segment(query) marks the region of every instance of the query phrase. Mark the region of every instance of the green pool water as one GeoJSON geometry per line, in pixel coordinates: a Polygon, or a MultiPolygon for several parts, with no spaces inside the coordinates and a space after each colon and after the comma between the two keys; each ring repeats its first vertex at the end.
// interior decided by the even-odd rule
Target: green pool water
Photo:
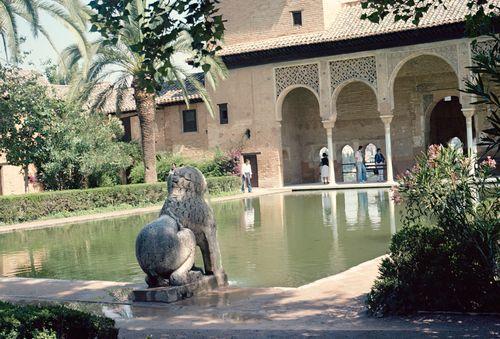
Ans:
{"type": "MultiPolygon", "coordinates": [[[[388,190],[374,190],[277,194],[212,204],[216,217],[223,264],[232,285],[258,287],[281,286],[296,287],[339,272],[386,253],[391,235],[398,227],[399,216],[388,196],[388,190]]],[[[11,233],[0,235],[0,275],[5,276],[87,280],[142,281],[144,276],[136,262],[134,248],[136,234],[144,225],[155,218],[157,214],[147,214],[138,216],[85,223],[47,229],[11,233]]],[[[202,266],[198,255],[198,265],[202,266]]]]}

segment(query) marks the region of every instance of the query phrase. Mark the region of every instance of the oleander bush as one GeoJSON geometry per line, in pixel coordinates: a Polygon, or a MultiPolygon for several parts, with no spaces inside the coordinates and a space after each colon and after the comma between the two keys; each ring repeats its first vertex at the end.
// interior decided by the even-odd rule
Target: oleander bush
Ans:
{"type": "MultiPolygon", "coordinates": [[[[81,190],[75,190],[57,191],[0,197],[0,223],[14,223],[30,221],[60,213],[90,210],[112,206],[125,205],[137,207],[162,203],[167,195],[166,183],[156,183],[154,184],[136,184],[81,190]]],[[[233,176],[225,176],[227,177],[207,178],[207,182],[209,193],[214,196],[238,191],[240,184],[240,178],[233,176]]]]}
{"type": "Polygon", "coordinates": [[[495,166],[495,161],[489,158],[478,166],[474,174],[470,173],[471,160],[456,150],[434,145],[429,148],[428,154],[418,160],[416,166],[399,179],[399,187],[393,191],[395,201],[404,205],[405,209],[402,219],[403,227],[392,238],[389,257],[383,260],[379,270],[379,275],[367,298],[367,305],[370,313],[377,316],[412,313],[418,311],[459,311],[500,312],[500,197],[499,180],[491,181],[489,175],[495,166]]]}
{"type": "Polygon", "coordinates": [[[0,301],[0,338],[16,339],[35,338],[91,338],[108,339],[117,338],[118,334],[118,329],[116,329],[114,320],[104,317],[76,310],[63,306],[53,305],[49,306],[31,305],[17,305],[0,301]]]}

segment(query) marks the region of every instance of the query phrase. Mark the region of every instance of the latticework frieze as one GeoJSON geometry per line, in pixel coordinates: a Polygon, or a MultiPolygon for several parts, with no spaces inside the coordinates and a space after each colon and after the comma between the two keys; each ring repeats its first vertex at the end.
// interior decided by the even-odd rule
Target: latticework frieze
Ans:
{"type": "Polygon", "coordinates": [[[305,65],[298,65],[294,66],[280,67],[275,69],[276,93],[276,98],[287,88],[294,85],[303,85],[307,86],[311,88],[319,95],[319,69],[318,64],[307,64],[305,65]]]}
{"type": "Polygon", "coordinates": [[[331,78],[330,80],[332,93],[339,85],[350,80],[363,80],[377,88],[377,78],[376,61],[375,57],[371,56],[370,57],[333,61],[330,62],[330,74],[331,78]]]}
{"type": "Polygon", "coordinates": [[[474,43],[471,44],[471,50],[473,55],[479,53],[488,53],[492,50],[495,43],[495,41],[493,40],[485,40],[487,41],[482,41],[474,43]]]}

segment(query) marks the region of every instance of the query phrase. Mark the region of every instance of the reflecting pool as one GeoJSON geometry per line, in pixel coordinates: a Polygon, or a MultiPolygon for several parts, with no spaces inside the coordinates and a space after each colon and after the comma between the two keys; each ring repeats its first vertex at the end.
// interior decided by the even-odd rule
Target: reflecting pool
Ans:
{"type": "MultiPolygon", "coordinates": [[[[296,287],[339,272],[386,253],[391,235],[398,228],[399,218],[387,190],[379,189],[296,193],[267,195],[256,198],[235,200],[212,204],[216,217],[223,264],[232,285],[258,287],[281,286],[296,287]]],[[[88,280],[142,281],[144,276],[136,262],[134,248],[135,238],[141,227],[156,217],[156,213],[137,216],[0,235],[0,275],[9,276],[88,280]]],[[[197,257],[197,265],[201,266],[201,256],[197,257]]]]}

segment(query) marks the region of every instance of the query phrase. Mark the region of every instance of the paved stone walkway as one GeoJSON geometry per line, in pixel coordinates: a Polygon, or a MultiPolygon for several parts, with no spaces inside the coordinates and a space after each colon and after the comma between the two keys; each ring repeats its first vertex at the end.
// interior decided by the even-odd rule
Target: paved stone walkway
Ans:
{"type": "Polygon", "coordinates": [[[377,269],[381,258],[377,258],[341,273],[298,288],[227,288],[205,294],[174,304],[130,303],[126,297],[134,285],[124,283],[8,278],[0,279],[0,299],[9,300],[76,302],[90,310],[102,313],[116,320],[122,338],[145,338],[148,334],[155,338],[181,337],[186,338],[217,337],[247,338],[264,337],[289,337],[306,336],[329,337],[335,336],[372,338],[431,337],[467,337],[489,338],[500,337],[500,318],[491,316],[444,315],[422,315],[411,317],[372,318],[367,316],[364,305],[364,299],[377,275],[377,269]]]}

